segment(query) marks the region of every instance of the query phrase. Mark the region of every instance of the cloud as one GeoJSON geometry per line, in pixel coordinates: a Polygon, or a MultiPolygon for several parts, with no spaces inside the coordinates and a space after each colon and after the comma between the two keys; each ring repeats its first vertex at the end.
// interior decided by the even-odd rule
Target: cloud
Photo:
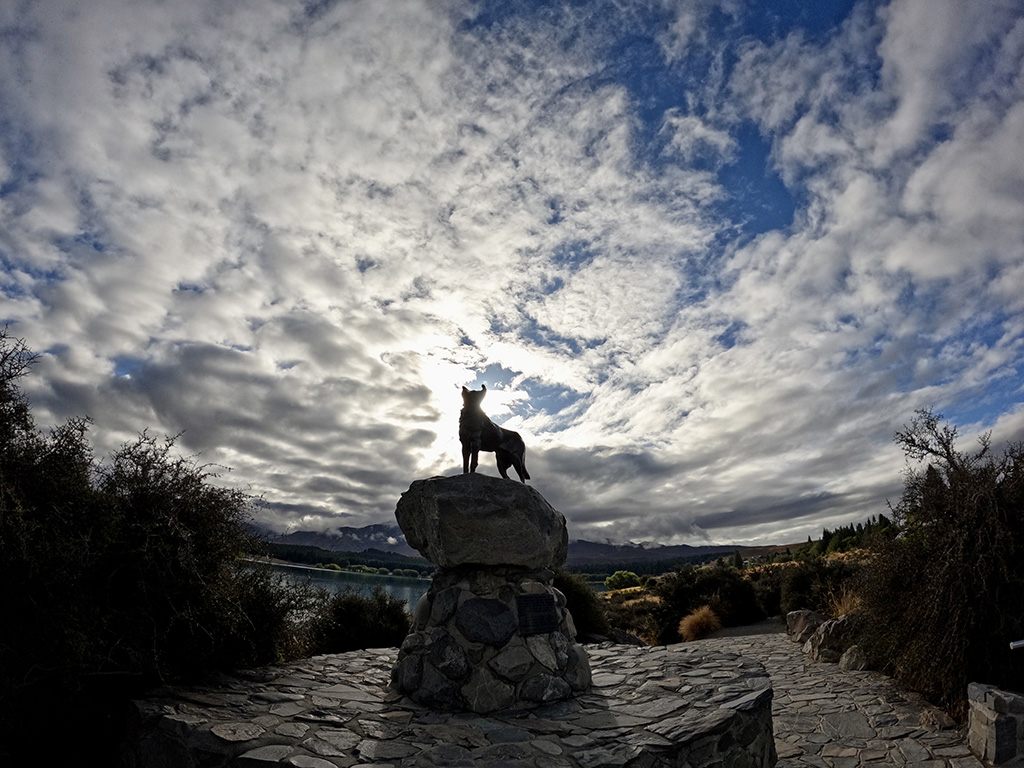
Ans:
{"type": "Polygon", "coordinates": [[[827,526],[876,514],[899,489],[899,458],[890,436],[919,406],[932,405],[1006,440],[1019,433],[1024,221],[1020,145],[1024,135],[1024,21],[1013,3],[860,3],[828,33],[763,26],[752,12],[730,3],[539,8],[498,15],[479,5],[349,2],[315,7],[259,1],[213,11],[207,3],[47,2],[8,8],[0,19],[0,315],[44,355],[28,387],[41,424],[88,413],[102,451],[148,426],[180,436],[179,447],[233,469],[221,479],[262,495],[261,519],[280,528],[384,522],[413,478],[459,469],[458,388],[500,369],[485,404],[494,418],[524,433],[535,484],[568,516],[575,536],[638,540],[797,541],[827,526]],[[735,169],[777,180],[796,203],[795,219],[780,228],[749,229],[743,191],[727,182],[735,169]]]}

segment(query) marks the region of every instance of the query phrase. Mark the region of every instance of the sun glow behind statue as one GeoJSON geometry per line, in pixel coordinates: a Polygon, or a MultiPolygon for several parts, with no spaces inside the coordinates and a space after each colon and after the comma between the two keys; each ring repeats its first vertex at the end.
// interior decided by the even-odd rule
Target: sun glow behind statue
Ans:
{"type": "Polygon", "coordinates": [[[181,435],[179,448],[233,469],[224,479],[264,496],[271,526],[312,517],[367,525],[386,519],[409,476],[457,470],[459,387],[488,385],[487,414],[525,437],[536,478],[569,478],[587,510],[575,511],[566,487],[545,489],[581,531],[619,540],[682,541],[700,529],[723,541],[797,539],[876,513],[900,488],[892,432],[920,406],[935,406],[970,436],[991,428],[996,441],[1024,437],[1021,394],[1024,239],[1021,90],[1018,4],[907,0],[789,4],[645,3],[276,3],[256,0],[211,12],[204,3],[47,2],[18,5],[16,28],[0,40],[0,319],[43,354],[27,389],[43,427],[88,414],[101,453],[144,429],[181,435]]]}

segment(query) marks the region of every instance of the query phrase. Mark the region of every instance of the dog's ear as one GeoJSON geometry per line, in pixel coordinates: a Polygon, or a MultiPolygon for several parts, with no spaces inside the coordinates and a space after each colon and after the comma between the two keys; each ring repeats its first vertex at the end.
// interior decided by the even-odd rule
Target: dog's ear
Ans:
{"type": "Polygon", "coordinates": [[[466,394],[469,390],[464,386],[462,386],[462,393],[466,394]]]}
{"type": "Polygon", "coordinates": [[[485,392],[487,391],[487,388],[485,384],[482,384],[482,391],[485,392]]]}

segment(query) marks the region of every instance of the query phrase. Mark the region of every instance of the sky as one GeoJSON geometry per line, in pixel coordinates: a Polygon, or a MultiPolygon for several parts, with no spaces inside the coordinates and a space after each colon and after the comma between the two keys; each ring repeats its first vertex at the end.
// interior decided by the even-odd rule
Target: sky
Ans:
{"type": "MultiPolygon", "coordinates": [[[[971,437],[991,429],[996,443],[1024,437],[1024,9],[1017,1],[895,0],[890,3],[709,0],[528,3],[288,0],[15,0],[0,5],[0,321],[42,355],[25,387],[41,426],[87,414],[101,454],[143,430],[178,435],[178,448],[224,468],[219,481],[260,496],[257,520],[282,531],[391,522],[397,497],[417,478],[462,471],[457,428],[461,386],[489,387],[483,406],[493,420],[524,435],[532,484],[568,518],[571,538],[666,543],[789,543],[884,511],[899,496],[905,464],[891,437],[921,407],[935,408],[971,437]]],[[[487,453],[480,470],[498,474],[487,453]]]]}

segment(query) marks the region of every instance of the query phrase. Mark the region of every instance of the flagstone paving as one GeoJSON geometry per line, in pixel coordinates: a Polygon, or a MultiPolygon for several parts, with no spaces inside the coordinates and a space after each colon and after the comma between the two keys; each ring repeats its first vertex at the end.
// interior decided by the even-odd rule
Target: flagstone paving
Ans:
{"type": "Polygon", "coordinates": [[[633,768],[770,768],[774,763],[771,717],[771,691],[765,670],[758,662],[714,650],[677,645],[650,648],[606,643],[588,647],[594,678],[591,692],[529,709],[488,715],[433,711],[389,691],[387,685],[397,652],[389,648],[310,658],[285,665],[241,672],[200,686],[164,689],[137,703],[133,731],[124,745],[125,764],[134,768],[203,767],[248,768],[280,764],[302,768],[475,768],[613,768],[627,765],[633,768]]]}
{"type": "Polygon", "coordinates": [[[877,672],[843,671],[835,664],[808,661],[796,643],[780,633],[722,637],[668,647],[648,648],[606,644],[588,646],[594,669],[593,693],[526,712],[486,716],[432,712],[387,693],[387,680],[396,656],[394,650],[374,650],[307,659],[280,667],[252,670],[192,689],[169,689],[138,704],[139,730],[127,748],[126,764],[137,766],[195,765],[256,766],[274,763],[309,768],[456,766],[497,765],[535,768],[679,765],[770,765],[769,698],[779,768],[853,768],[888,765],[939,768],[983,768],[969,751],[962,731],[940,728],[939,712],[877,672]],[[754,748],[742,757],[713,752],[738,740],[721,736],[724,727],[754,748]]]}
{"type": "Polygon", "coordinates": [[[935,768],[982,768],[982,764],[970,752],[963,731],[938,729],[935,725],[944,719],[940,712],[919,698],[899,689],[888,677],[876,672],[842,671],[837,664],[810,661],[786,634],[781,633],[714,638],[687,644],[736,654],[761,662],[768,671],[774,692],[773,719],[779,768],[814,766],[818,768],[848,768],[889,765],[935,768]]]}

